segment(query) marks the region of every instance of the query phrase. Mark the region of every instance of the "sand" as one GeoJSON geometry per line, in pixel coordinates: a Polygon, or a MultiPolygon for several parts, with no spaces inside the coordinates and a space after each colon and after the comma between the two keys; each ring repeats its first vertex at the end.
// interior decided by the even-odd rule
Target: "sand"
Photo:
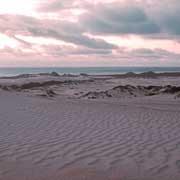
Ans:
{"type": "MultiPolygon", "coordinates": [[[[118,85],[126,85],[130,83],[133,85],[169,85],[178,86],[179,82],[179,78],[168,78],[163,77],[164,81],[161,79],[133,79],[106,78],[103,80],[96,77],[74,77],[65,82],[64,77],[52,77],[64,83],[58,85],[54,84],[47,87],[36,87],[25,89],[16,89],[0,90],[0,180],[157,180],[161,179],[166,180],[180,180],[180,98],[174,98],[176,94],[168,94],[164,93],[153,96],[143,96],[133,97],[124,95],[125,97],[120,96],[91,99],[81,97],[81,95],[91,91],[102,91],[110,89],[118,85]],[[40,96],[48,89],[52,90],[57,94],[50,96],[40,96]]],[[[50,81],[47,77],[42,81],[43,77],[38,77],[19,79],[0,79],[1,86],[21,85],[28,82],[39,82],[50,81]]]]}

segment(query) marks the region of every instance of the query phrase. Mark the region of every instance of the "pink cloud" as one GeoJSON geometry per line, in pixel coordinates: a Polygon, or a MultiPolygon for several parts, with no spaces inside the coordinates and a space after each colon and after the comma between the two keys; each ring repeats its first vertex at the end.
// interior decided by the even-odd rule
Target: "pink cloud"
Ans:
{"type": "MultiPolygon", "coordinates": [[[[96,0],[92,1],[88,0],[53,0],[49,1],[45,0],[28,0],[27,4],[32,5],[27,14],[24,11],[18,12],[19,5],[4,13],[7,8],[7,4],[0,3],[0,28],[1,38],[0,51],[1,55],[0,60],[0,66],[5,63],[4,59],[9,62],[13,60],[19,64],[23,63],[31,64],[37,59],[41,59],[41,64],[44,58],[44,64],[49,65],[53,62],[60,66],[62,60],[64,65],[69,62],[73,64],[76,62],[97,65],[102,64],[100,66],[112,64],[127,65],[135,61],[140,64],[149,65],[153,63],[162,63],[163,58],[163,63],[179,64],[180,60],[179,52],[180,46],[178,42],[180,41],[180,22],[179,18],[180,4],[178,0],[166,0],[160,3],[154,0],[145,2],[133,0],[121,1],[108,0],[104,1],[96,0]],[[167,4],[171,7],[167,13],[165,8],[167,4]],[[134,39],[128,37],[135,37],[134,39]]],[[[22,6],[26,7],[24,1],[22,1],[22,6]]],[[[19,0],[14,1],[21,2],[19,0]]]]}

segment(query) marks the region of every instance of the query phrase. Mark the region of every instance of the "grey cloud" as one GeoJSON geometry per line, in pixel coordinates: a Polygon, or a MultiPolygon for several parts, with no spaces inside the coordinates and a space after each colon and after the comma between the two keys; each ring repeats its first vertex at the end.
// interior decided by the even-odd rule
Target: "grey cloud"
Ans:
{"type": "Polygon", "coordinates": [[[85,28],[85,30],[96,35],[97,34],[111,35],[112,34],[117,35],[128,34],[132,34],[141,35],[146,37],[159,38],[172,38],[180,35],[180,20],[179,16],[180,8],[180,0],[165,0],[161,1],[153,0],[149,1],[139,0],[127,0],[123,2],[117,1],[113,3],[107,3],[103,2],[95,5],[93,1],[69,0],[50,0],[52,1],[44,0],[39,0],[39,4],[38,9],[44,12],[49,12],[60,13],[61,10],[76,9],[80,8],[85,10],[85,13],[79,17],[79,24],[85,28]]]}
{"type": "MultiPolygon", "coordinates": [[[[40,19],[33,17],[18,15],[0,15],[0,32],[18,41],[27,48],[32,49],[32,44],[23,40],[17,35],[32,36],[36,37],[53,38],[57,40],[61,40],[67,43],[76,45],[78,48],[68,47],[57,47],[48,54],[55,54],[84,55],[94,55],[103,56],[107,58],[114,55],[111,50],[118,51],[119,47],[104,40],[97,38],[91,38],[85,34],[89,32],[95,35],[102,35],[106,36],[110,35],[135,34],[150,38],[172,39],[173,38],[178,41],[180,33],[180,20],[179,16],[180,8],[180,1],[174,0],[164,0],[167,2],[158,2],[155,0],[151,0],[153,6],[150,6],[142,1],[139,3],[129,3],[124,4],[120,3],[98,4],[95,6],[89,4],[85,4],[80,6],[86,8],[86,12],[80,16],[78,22],[72,22],[64,20],[40,19]],[[169,4],[171,8],[167,8],[169,4]]],[[[126,58],[163,59],[161,58],[179,60],[180,55],[160,49],[153,50],[147,49],[137,49],[139,50],[127,51],[117,53],[117,58],[126,58]]],[[[42,3],[40,8],[45,12],[51,12],[60,13],[59,10],[74,8],[74,0],[62,1],[57,0],[49,1],[44,0],[44,4],[42,3]]],[[[11,53],[17,54],[22,53],[20,47],[18,51],[14,51],[11,53]]],[[[9,52],[13,50],[7,48],[5,52],[9,52]]],[[[48,48],[44,49],[47,53],[48,48]]],[[[48,45],[49,49],[50,45],[48,45]]]]}
{"type": "Polygon", "coordinates": [[[76,24],[72,22],[61,21],[45,20],[41,20],[31,17],[24,16],[20,15],[8,15],[6,16],[0,16],[0,22],[2,22],[0,25],[0,32],[1,32],[8,35],[7,32],[14,34],[14,38],[17,35],[24,35],[40,37],[48,38],[52,38],[62,40],[68,43],[73,43],[73,44],[82,46],[94,49],[115,49],[119,47],[100,39],[96,38],[90,38],[87,36],[83,35],[84,30],[79,27],[78,24],[76,24]]]}
{"type": "Polygon", "coordinates": [[[171,52],[163,49],[152,49],[154,50],[150,49],[147,49],[143,48],[145,49],[139,49],[133,50],[129,52],[130,55],[136,57],[140,57],[148,59],[159,59],[180,60],[180,54],[171,52]]]}
{"type": "Polygon", "coordinates": [[[144,11],[141,8],[134,6],[135,7],[129,6],[122,7],[118,5],[116,6],[109,6],[105,5],[107,6],[101,7],[103,9],[98,10],[102,16],[106,19],[110,20],[111,21],[118,22],[131,23],[135,23],[147,21],[147,16],[144,11]]]}
{"type": "Polygon", "coordinates": [[[72,54],[87,55],[105,55],[113,53],[112,52],[112,50],[108,50],[100,49],[101,50],[94,49],[96,50],[92,49],[86,49],[88,48],[84,49],[80,49],[72,53],[72,54]]]}
{"type": "Polygon", "coordinates": [[[3,48],[0,48],[0,51],[1,55],[8,55],[16,57],[26,57],[30,56],[35,57],[33,56],[46,57],[51,57],[58,58],[64,56],[62,57],[78,56],[82,56],[97,55],[95,56],[107,55],[112,54],[112,50],[97,49],[93,49],[80,47],[76,47],[65,45],[44,45],[32,46],[27,48],[23,46],[19,45],[21,46],[16,47],[16,49],[12,48],[7,46],[3,48]],[[28,51],[25,50],[29,49],[28,50],[28,51]]]}
{"type": "Polygon", "coordinates": [[[124,3],[120,2],[105,4],[99,3],[93,8],[89,8],[88,11],[79,17],[80,24],[82,24],[90,33],[104,35],[117,35],[130,34],[141,35],[145,37],[165,39],[179,38],[180,32],[180,20],[179,16],[180,8],[180,1],[176,0],[167,0],[159,2],[155,0],[147,1],[146,2],[142,1],[130,0],[132,1],[128,0],[124,3]]]}
{"type": "Polygon", "coordinates": [[[41,47],[48,55],[57,56],[57,57],[62,55],[63,56],[74,56],[79,55],[77,56],[82,55],[103,55],[112,54],[112,50],[96,49],[83,48],[81,47],[76,48],[72,46],[63,45],[61,46],[53,45],[49,45],[47,46],[41,46],[41,47]]]}
{"type": "Polygon", "coordinates": [[[160,28],[152,21],[146,21],[139,23],[138,22],[136,23],[111,22],[107,22],[107,20],[101,19],[90,14],[85,14],[83,18],[81,18],[81,21],[88,31],[95,34],[137,34],[141,35],[148,34],[153,34],[158,33],[160,32],[160,28]],[[92,20],[93,19],[95,20],[92,20]]]}
{"type": "Polygon", "coordinates": [[[175,14],[165,16],[162,20],[162,26],[164,26],[164,28],[168,33],[176,35],[180,35],[180,20],[179,16],[180,8],[178,13],[173,13],[175,14]]]}
{"type": "Polygon", "coordinates": [[[150,18],[149,18],[144,10],[139,7],[135,6],[121,6],[120,2],[119,4],[115,3],[116,4],[106,5],[100,5],[93,10],[83,14],[80,18],[80,21],[84,26],[89,31],[96,34],[96,33],[101,34],[153,34],[160,33],[160,28],[157,23],[150,18]]]}
{"type": "Polygon", "coordinates": [[[65,34],[65,33],[63,34],[56,31],[52,29],[45,29],[29,28],[29,32],[34,36],[42,37],[59,39],[64,41],[68,43],[72,43],[76,45],[79,45],[84,46],[89,48],[98,49],[114,49],[118,48],[118,47],[112,44],[108,43],[103,40],[95,38],[90,38],[84,35],[78,34],[79,35],[65,34]]]}
{"type": "Polygon", "coordinates": [[[153,6],[148,7],[144,7],[149,17],[151,17],[161,28],[161,34],[162,38],[164,36],[165,38],[169,36],[170,38],[174,36],[174,37],[178,37],[179,34],[180,36],[180,20],[179,16],[180,8],[180,1],[178,0],[164,0],[163,2],[161,1],[155,2],[157,1],[153,0],[153,6]]]}
{"type": "MultiPolygon", "coordinates": [[[[170,38],[175,38],[180,35],[180,20],[179,16],[180,8],[180,0],[165,0],[161,1],[153,0],[149,1],[139,0],[127,0],[123,2],[117,1],[113,3],[107,3],[103,2],[95,5],[93,1],[69,0],[39,0],[38,10],[42,12],[51,12],[58,13],[62,10],[80,9],[84,9],[85,13],[80,16],[77,24],[83,27],[87,31],[94,34],[107,35],[115,34],[114,35],[132,34],[145,36],[145,37],[166,39],[170,38]]],[[[66,30],[71,29],[70,27],[66,30]]]]}

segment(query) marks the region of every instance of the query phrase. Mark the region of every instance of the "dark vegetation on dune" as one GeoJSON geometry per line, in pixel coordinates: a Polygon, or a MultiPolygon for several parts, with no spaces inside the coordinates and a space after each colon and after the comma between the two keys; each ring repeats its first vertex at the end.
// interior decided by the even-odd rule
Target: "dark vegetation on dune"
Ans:
{"type": "Polygon", "coordinates": [[[114,77],[123,78],[151,78],[166,77],[180,77],[180,72],[168,72],[160,73],[156,73],[152,71],[148,71],[150,72],[139,73],[129,72],[125,74],[119,74],[113,75],[114,77]]]}
{"type": "Polygon", "coordinates": [[[50,73],[46,73],[32,74],[22,74],[14,76],[0,77],[0,79],[14,79],[29,78],[36,77],[38,75],[42,76],[46,76],[59,77],[60,75],[56,72],[52,72],[50,73]]]}
{"type": "Polygon", "coordinates": [[[178,86],[173,86],[169,85],[165,86],[138,86],[127,85],[123,86],[118,86],[108,90],[104,91],[96,92],[97,91],[89,92],[81,97],[90,99],[105,98],[111,98],[128,97],[126,96],[130,97],[151,96],[163,94],[168,94],[175,95],[175,97],[180,97],[180,87],[178,86]]]}
{"type": "Polygon", "coordinates": [[[42,89],[45,93],[40,96],[45,96],[52,97],[56,95],[58,95],[51,89],[49,89],[53,86],[73,85],[77,85],[81,83],[93,82],[93,80],[82,80],[84,81],[76,80],[69,80],[61,81],[49,80],[51,81],[39,82],[31,82],[23,84],[18,85],[14,84],[10,85],[0,85],[0,89],[7,91],[17,91],[19,92],[27,90],[39,89],[43,88],[42,89]]]}
{"type": "MultiPolygon", "coordinates": [[[[165,86],[139,86],[125,85],[123,86],[121,85],[105,91],[95,91],[89,92],[80,97],[83,98],[93,99],[104,98],[111,98],[130,97],[150,96],[165,94],[175,95],[176,98],[180,97],[180,86],[173,86],[169,85],[165,86]]],[[[48,96],[55,96],[56,94],[53,90],[47,89],[52,86],[57,85],[77,85],[83,82],[79,81],[47,81],[42,83],[36,82],[32,82],[20,85],[0,85],[0,88],[7,91],[12,91],[10,90],[19,91],[30,90],[36,88],[44,88],[45,91],[48,96]]]]}
{"type": "MultiPolygon", "coordinates": [[[[102,98],[112,98],[131,97],[152,96],[156,95],[165,94],[169,94],[174,95],[175,98],[180,98],[180,86],[173,86],[169,85],[163,86],[139,86],[125,85],[123,86],[121,85],[105,91],[95,91],[89,92],[81,96],[81,98],[95,99],[102,98]]],[[[92,79],[80,80],[67,80],[63,81],[59,79],[58,77],[62,76],[70,77],[75,75],[68,74],[60,75],[55,72],[51,72],[53,73],[42,73],[34,75],[35,74],[24,74],[12,77],[2,77],[5,79],[31,78],[33,77],[40,76],[48,76],[57,77],[57,79],[53,80],[50,80],[42,82],[29,82],[22,84],[0,85],[0,89],[2,89],[8,91],[21,91],[44,88],[45,94],[41,95],[43,96],[47,96],[52,97],[56,95],[57,95],[53,90],[49,89],[51,86],[76,85],[83,83],[85,83],[94,82],[96,79],[99,80],[98,76],[103,76],[101,75],[93,76],[85,74],[80,74],[80,76],[87,76],[92,77],[92,79]]],[[[139,74],[134,73],[132,72],[128,72],[130,73],[115,75],[106,75],[107,79],[116,78],[149,78],[170,77],[176,77],[180,76],[180,73],[176,72],[170,73],[162,73],[146,72],[139,74]]]]}

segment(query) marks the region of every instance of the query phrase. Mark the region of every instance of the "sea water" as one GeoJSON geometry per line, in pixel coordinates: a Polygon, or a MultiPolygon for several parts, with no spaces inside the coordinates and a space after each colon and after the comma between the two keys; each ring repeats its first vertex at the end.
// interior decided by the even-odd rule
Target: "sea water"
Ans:
{"type": "Polygon", "coordinates": [[[85,74],[95,75],[99,75],[106,74],[104,75],[111,74],[122,74],[130,72],[139,73],[141,73],[151,71],[160,73],[161,72],[180,72],[180,67],[51,67],[29,68],[17,67],[15,68],[0,68],[0,76],[13,76],[23,74],[30,74],[47,73],[56,72],[60,74],[73,74],[77,75],[82,73],[85,74]]]}

